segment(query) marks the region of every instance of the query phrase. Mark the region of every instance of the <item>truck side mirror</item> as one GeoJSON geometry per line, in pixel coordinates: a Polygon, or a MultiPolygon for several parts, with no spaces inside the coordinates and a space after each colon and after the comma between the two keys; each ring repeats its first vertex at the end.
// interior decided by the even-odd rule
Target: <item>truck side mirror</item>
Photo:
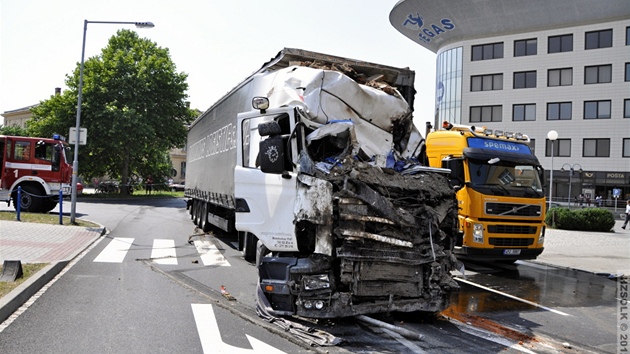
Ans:
{"type": "Polygon", "coordinates": [[[285,154],[284,142],[281,133],[280,125],[274,121],[272,122],[268,122],[258,125],[258,131],[261,136],[269,136],[259,143],[259,159],[261,171],[265,173],[282,174],[285,170],[284,166],[285,154]]]}
{"type": "Polygon", "coordinates": [[[451,183],[455,188],[457,190],[461,189],[465,183],[465,178],[463,164],[463,159],[458,158],[452,159],[454,158],[450,158],[442,161],[442,167],[447,168],[451,170],[449,177],[451,183]]]}
{"type": "Polygon", "coordinates": [[[52,167],[53,171],[58,171],[59,169],[60,164],[61,160],[61,148],[57,145],[54,146],[54,151],[52,163],[52,167]]]}

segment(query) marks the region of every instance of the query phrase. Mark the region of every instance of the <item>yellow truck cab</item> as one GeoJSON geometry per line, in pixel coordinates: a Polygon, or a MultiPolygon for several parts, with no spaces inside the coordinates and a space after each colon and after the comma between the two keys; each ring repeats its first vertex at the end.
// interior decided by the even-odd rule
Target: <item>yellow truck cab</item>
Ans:
{"type": "Polygon", "coordinates": [[[489,130],[472,126],[456,125],[444,122],[443,129],[428,133],[426,140],[426,154],[431,167],[447,168],[451,170],[451,180],[457,191],[459,230],[455,246],[455,252],[459,258],[489,261],[511,261],[535,258],[542,253],[546,226],[544,222],[546,208],[544,191],[542,183],[544,171],[529,146],[529,138],[524,134],[489,130]]]}

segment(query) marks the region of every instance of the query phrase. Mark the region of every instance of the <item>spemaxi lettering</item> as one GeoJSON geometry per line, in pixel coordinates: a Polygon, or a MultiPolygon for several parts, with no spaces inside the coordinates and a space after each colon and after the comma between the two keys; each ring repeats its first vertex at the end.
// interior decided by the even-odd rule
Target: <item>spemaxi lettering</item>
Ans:
{"type": "Polygon", "coordinates": [[[189,163],[198,160],[225,152],[236,148],[236,126],[230,123],[215,131],[209,134],[193,144],[189,147],[188,158],[189,163]]]}
{"type": "Polygon", "coordinates": [[[484,147],[489,148],[508,151],[520,151],[520,147],[518,145],[514,144],[509,144],[497,141],[485,141],[484,143],[484,147]]]}

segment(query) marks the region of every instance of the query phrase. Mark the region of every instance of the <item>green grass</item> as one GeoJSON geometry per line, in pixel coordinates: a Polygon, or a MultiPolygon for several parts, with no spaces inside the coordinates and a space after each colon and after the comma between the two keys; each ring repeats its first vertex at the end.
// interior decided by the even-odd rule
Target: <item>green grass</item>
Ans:
{"type": "Polygon", "coordinates": [[[144,190],[139,190],[130,195],[124,195],[116,193],[107,193],[89,194],[85,193],[78,196],[78,200],[85,199],[130,199],[153,198],[181,198],[185,196],[183,191],[174,192],[170,191],[155,191],[150,194],[146,194],[144,190]]]}
{"type": "MultiPolygon", "coordinates": [[[[23,276],[15,281],[13,282],[0,282],[0,298],[4,296],[10,292],[24,282],[31,276],[49,264],[45,263],[34,263],[32,264],[22,264],[23,276]]],[[[0,266],[0,274],[2,270],[2,266],[0,266]]]]}
{"type": "MultiPolygon", "coordinates": [[[[59,224],[59,214],[49,214],[35,213],[21,212],[20,215],[21,222],[27,222],[48,224],[55,225],[59,224]]],[[[16,211],[0,211],[0,220],[13,221],[17,221],[16,211]]],[[[99,225],[92,222],[87,221],[79,219],[75,219],[77,226],[90,227],[99,227],[99,225]]],[[[71,225],[70,221],[70,217],[66,216],[62,216],[62,221],[63,225],[71,225]]]]}

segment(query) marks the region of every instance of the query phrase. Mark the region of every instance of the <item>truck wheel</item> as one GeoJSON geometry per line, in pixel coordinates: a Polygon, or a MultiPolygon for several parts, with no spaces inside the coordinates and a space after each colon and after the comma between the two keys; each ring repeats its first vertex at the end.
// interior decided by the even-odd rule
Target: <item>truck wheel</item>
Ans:
{"type": "MultiPolygon", "coordinates": [[[[38,189],[32,186],[27,185],[22,187],[21,197],[19,202],[21,211],[34,212],[39,212],[43,211],[43,203],[44,201],[39,192],[38,189]]],[[[14,206],[17,211],[17,192],[15,192],[13,200],[14,202],[14,206]]]]}
{"type": "Polygon", "coordinates": [[[54,209],[57,205],[57,202],[51,199],[47,199],[49,200],[45,200],[43,204],[43,209],[42,211],[47,213],[54,209]]]}

